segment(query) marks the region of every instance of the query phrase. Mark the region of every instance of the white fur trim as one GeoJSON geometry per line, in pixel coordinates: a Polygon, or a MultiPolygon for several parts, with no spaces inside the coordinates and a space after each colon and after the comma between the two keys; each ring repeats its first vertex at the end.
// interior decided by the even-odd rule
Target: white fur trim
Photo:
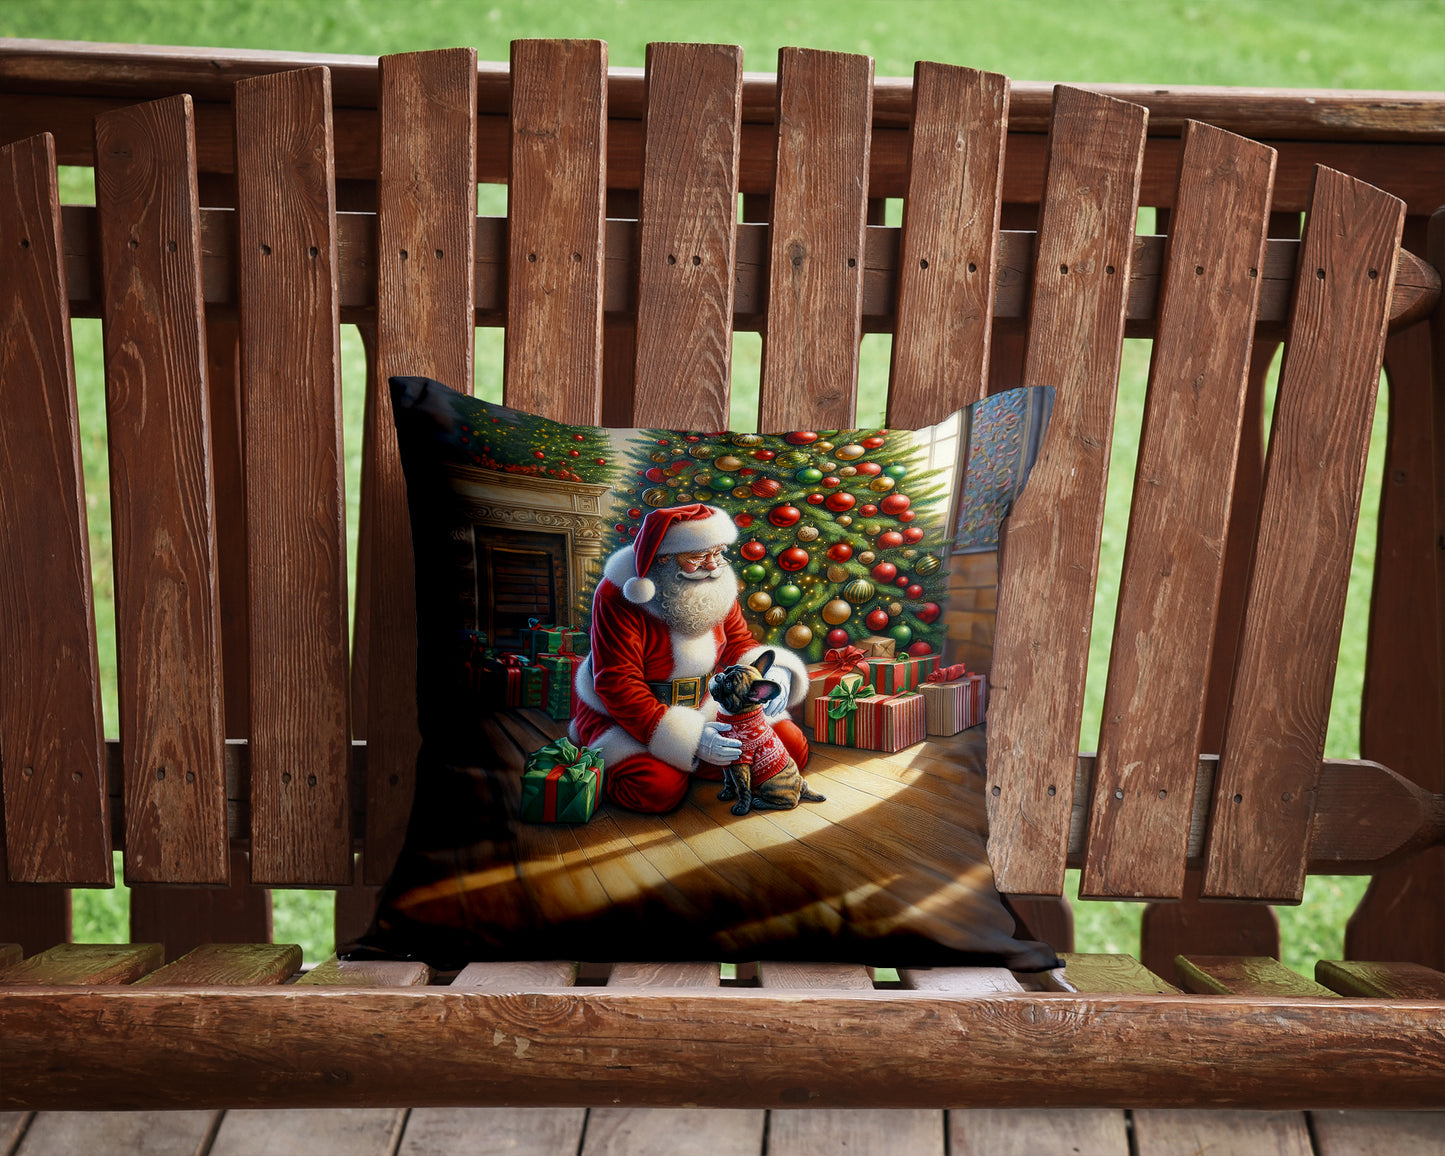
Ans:
{"type": "Polygon", "coordinates": [[[648,751],[663,762],[685,772],[691,772],[696,765],[698,747],[706,717],[701,711],[688,707],[673,706],[668,708],[658,723],[648,744],[648,751]]]}
{"type": "Polygon", "coordinates": [[[589,654],[578,664],[574,678],[574,688],[580,700],[600,714],[605,715],[609,712],[596,693],[592,672],[591,655],[589,654]]]}
{"type": "Polygon", "coordinates": [[[634,577],[627,580],[623,586],[623,595],[631,603],[641,605],[649,602],[656,596],[656,585],[650,578],[643,577],[639,578],[634,577]]]}
{"type": "Polygon", "coordinates": [[[604,576],[621,589],[630,578],[636,578],[634,546],[628,545],[620,548],[608,558],[604,566],[604,576]]]}
{"type": "MultiPolygon", "coordinates": [[[[592,745],[593,749],[599,750],[602,754],[605,777],[607,770],[616,766],[626,759],[643,753],[647,750],[619,726],[614,725],[604,732],[592,745]]],[[[581,745],[576,732],[575,721],[569,729],[569,735],[574,743],[581,745]]]]}
{"type": "Polygon", "coordinates": [[[745,652],[740,659],[741,663],[751,665],[756,658],[766,650],[774,650],[774,666],[781,666],[792,675],[789,702],[790,706],[795,705],[805,698],[809,676],[807,667],[797,655],[784,647],[770,646],[759,646],[745,652]]]}
{"type": "Polygon", "coordinates": [[[737,527],[726,513],[716,507],[707,507],[711,512],[706,518],[674,522],[665,533],[658,547],[657,554],[664,555],[695,552],[733,543],[738,537],[737,527]]]}
{"type": "Polygon", "coordinates": [[[671,635],[673,662],[671,678],[704,677],[712,674],[716,667],[719,649],[714,631],[710,630],[702,635],[685,636],[673,631],[671,635]]]}

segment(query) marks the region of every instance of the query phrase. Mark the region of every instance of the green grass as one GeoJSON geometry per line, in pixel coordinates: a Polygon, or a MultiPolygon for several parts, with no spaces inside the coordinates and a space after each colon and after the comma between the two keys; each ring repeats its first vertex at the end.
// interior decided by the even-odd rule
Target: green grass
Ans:
{"type": "MultiPolygon", "coordinates": [[[[737,1],[725,6],[673,0],[428,0],[400,6],[389,0],[0,0],[0,35],[369,54],[473,44],[483,59],[506,60],[510,39],[534,36],[597,37],[608,41],[611,64],[641,66],[649,40],[711,40],[742,44],[749,69],[772,71],[779,46],[796,45],[871,53],[879,75],[909,75],[917,57],[1002,71],[1019,80],[1417,89],[1445,87],[1445,0],[1017,0],[1007,5],[969,0],[737,1]]],[[[1147,342],[1128,341],[1119,391],[1119,430],[1113,450],[1081,744],[1090,749],[1097,734],[1106,653],[1112,625],[1149,351],[1147,342]]],[[[74,324],[82,442],[102,656],[107,734],[116,734],[109,516],[100,325],[81,319],[74,324]]],[[[1372,444],[1327,745],[1330,757],[1355,756],[1385,416],[1383,394],[1372,444]]],[[[1280,909],[1284,960],[1308,973],[1315,958],[1341,954],[1343,923],[1364,889],[1363,879],[1314,878],[1299,908],[1280,909]]],[[[274,892],[276,939],[302,943],[309,961],[331,951],[329,892],[274,892]]],[[[354,554],[364,360],[356,332],[347,326],[342,339],[349,533],[354,554]]],[[[1082,901],[1075,906],[1080,951],[1137,951],[1140,906],[1082,901]]],[[[75,892],[75,938],[109,942],[127,938],[128,898],[124,888],[75,892]]],[[[757,334],[739,334],[735,344],[733,424],[744,428],[754,421],[761,342],[757,334]]],[[[860,421],[881,419],[890,339],[869,336],[861,354],[860,421]]],[[[500,397],[501,331],[478,331],[476,389],[492,399],[500,397]]],[[[63,199],[85,203],[93,198],[87,170],[62,173],[63,199]]],[[[482,189],[481,212],[503,212],[501,189],[482,189]]],[[[1069,891],[1077,899],[1077,872],[1070,872],[1069,891]]]]}

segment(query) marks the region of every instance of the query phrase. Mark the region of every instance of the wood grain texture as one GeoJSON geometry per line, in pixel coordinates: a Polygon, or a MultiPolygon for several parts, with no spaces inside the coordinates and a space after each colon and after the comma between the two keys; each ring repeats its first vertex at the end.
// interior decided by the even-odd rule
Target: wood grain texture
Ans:
{"type": "Polygon", "coordinates": [[[387,382],[392,375],[425,375],[470,394],[473,374],[473,280],[476,195],[476,52],[472,48],[382,57],[380,68],[381,133],[377,225],[377,326],[374,377],[369,378],[363,458],[363,513],[368,535],[367,728],[368,743],[365,882],[379,885],[388,877],[405,836],[420,740],[417,722],[415,591],[407,500],[387,382]]]}
{"type": "Polygon", "coordinates": [[[1175,1110],[1136,1110],[1132,1114],[1136,1156],[1182,1156],[1193,1153],[1227,1153],[1231,1156],[1313,1156],[1305,1115],[1301,1112],[1238,1112],[1179,1109],[1175,1110]]]}
{"type": "Polygon", "coordinates": [[[904,987],[909,990],[981,995],[999,992],[1015,992],[1025,990],[1011,972],[1002,968],[973,967],[900,969],[899,975],[904,987]]]}
{"type": "Polygon", "coordinates": [[[1082,898],[1179,898],[1183,895],[1188,824],[1205,711],[1212,636],[1220,592],[1234,470],[1243,423],[1255,310],[1265,249],[1274,161],[1273,150],[1202,124],[1190,124],[1184,134],[1178,199],[1173,210],[1130,517],[1098,747],[1087,857],[1079,889],[1082,898]]]}
{"type": "Polygon", "coordinates": [[[763,344],[759,429],[846,428],[854,423],[863,282],[873,62],[865,56],[787,48],[779,51],[776,182],[772,194],[766,331],[763,344]]]}
{"type": "Polygon", "coordinates": [[[1079,993],[1172,993],[1181,990],[1160,977],[1129,955],[1094,953],[1065,953],[1060,957],[1065,961],[1064,977],[1079,993]]]}
{"type": "Polygon", "coordinates": [[[772,1156],[809,1156],[824,1152],[844,1152],[861,1156],[890,1156],[895,1153],[908,1153],[912,1156],[945,1156],[945,1119],[942,1111],[918,1109],[836,1109],[774,1110],[769,1117],[767,1152],[772,1156]]]}
{"type": "Polygon", "coordinates": [[[421,1108],[409,1112],[397,1156],[456,1156],[461,1153],[506,1153],[510,1156],[577,1156],[587,1117],[586,1109],[505,1108],[421,1108]]]}
{"type": "Polygon", "coordinates": [[[1336,1110],[1315,1110],[1309,1114],[1317,1156],[1445,1156],[1445,1112],[1383,1112],[1336,1110]]]}
{"type": "Polygon", "coordinates": [[[162,944],[79,944],[69,943],[55,946],[0,971],[0,986],[128,984],[163,964],[162,944]]]}
{"type": "Polygon", "coordinates": [[[1184,990],[1200,993],[1324,996],[1332,994],[1329,990],[1286,967],[1276,959],[1268,956],[1180,956],[1175,960],[1175,970],[1184,990]]]}
{"type": "Polygon", "coordinates": [[[841,964],[782,962],[761,961],[758,966],[758,986],[765,988],[801,990],[873,990],[873,981],[867,969],[861,965],[841,964]]]}
{"type": "Polygon", "coordinates": [[[1009,100],[1009,79],[1003,75],[920,61],[914,67],[912,128],[909,144],[909,170],[898,265],[898,324],[893,344],[887,422],[894,427],[915,428],[932,424],[986,394],[1009,100]]]}
{"type": "Polygon", "coordinates": [[[951,1110],[948,1114],[950,1151],[954,1156],[1038,1156],[1043,1153],[1067,1153],[1082,1156],[1130,1156],[1128,1125],[1123,1111],[1102,1109],[980,1109],[951,1110]]]}
{"type": "Polygon", "coordinates": [[[1415,963],[1401,962],[1368,962],[1319,960],[1315,967],[1316,979],[1325,986],[1345,996],[1363,996],[1396,999],[1416,999],[1445,1000],[1445,973],[1415,963]]]}
{"type": "Polygon", "coordinates": [[[737,211],[737,183],[743,50],[734,46],[695,44],[649,44],[647,51],[647,107],[638,234],[636,301],[637,325],[632,425],[692,429],[722,429],[728,425],[737,211]]]}
{"type": "Polygon", "coordinates": [[[719,965],[710,963],[621,963],[614,964],[607,982],[608,987],[634,988],[659,987],[675,988],[679,987],[704,988],[716,987],[721,983],[719,965]]]}
{"type": "Polygon", "coordinates": [[[7,1156],[12,1156],[20,1140],[33,1120],[35,1114],[26,1112],[2,1112],[0,1116],[0,1152],[4,1152],[7,1156]]]}
{"type": "Polygon", "coordinates": [[[235,107],[239,208],[237,213],[244,397],[250,613],[252,878],[267,884],[350,882],[348,640],[336,278],[336,246],[329,77],[314,69],[245,81],[237,86],[235,107]]]}
{"type": "Polygon", "coordinates": [[[518,40],[511,49],[511,147],[508,191],[507,310],[504,394],[506,404],[564,422],[596,424],[600,418],[607,115],[606,94],[607,46],[600,41],[518,40]]]}
{"type": "Polygon", "coordinates": [[[1110,446],[1147,112],[1138,107],[1061,85],[1056,96],[1045,198],[1041,209],[1023,385],[1050,385],[1057,390],[1049,433],[1026,490],[1009,518],[1008,565],[1001,574],[991,690],[988,782],[989,854],[1001,892],[1058,895],[1061,891],[1110,446]]]}
{"type": "Polygon", "coordinates": [[[472,963],[463,968],[453,980],[450,986],[483,988],[493,990],[525,991],[537,987],[571,987],[577,978],[578,964],[568,961],[515,961],[517,962],[472,963]]]}
{"type": "Polygon", "coordinates": [[[245,849],[234,846],[230,849],[231,883],[226,887],[179,886],[163,884],[135,884],[130,886],[130,941],[164,943],[168,960],[174,960],[205,943],[265,943],[271,941],[273,928],[271,891],[251,884],[249,860],[245,849]]]}
{"type": "Polygon", "coordinates": [[[406,1121],[405,1110],[390,1108],[352,1108],[320,1110],[231,1110],[226,1113],[207,1156],[279,1156],[304,1153],[308,1156],[392,1156],[406,1121]]]}
{"type": "Polygon", "coordinates": [[[74,1156],[79,1153],[122,1153],[126,1156],[205,1156],[222,1114],[218,1111],[155,1111],[99,1112],[66,1111],[37,1113],[14,1156],[74,1156]]]}
{"type": "Polygon", "coordinates": [[[3,755],[4,812],[9,878],[20,883],[113,884],[90,565],[53,142],[41,135],[0,148],[0,254],[0,410],[0,572],[0,662],[9,673],[11,690],[0,698],[0,751],[3,755]]]}
{"type": "Polygon", "coordinates": [[[224,705],[204,312],[201,294],[199,211],[191,101],[180,96],[111,113],[97,119],[95,179],[104,273],[104,332],[120,720],[125,765],[126,877],[137,882],[226,883],[229,865],[225,814],[224,705]]]}
{"type": "Polygon", "coordinates": [[[1401,201],[1341,174],[1321,168],[1305,235],[1287,350],[1280,378],[1266,469],[1259,531],[1212,814],[1203,895],[1298,902],[1302,895],[1312,803],[1323,747],[1375,396],[1385,337],[1384,323],[1404,216],[1401,201]]]}
{"type": "MultiPolygon", "coordinates": [[[[1201,901],[1202,872],[1195,858],[1186,872],[1183,897],[1177,901],[1147,904],[1141,919],[1141,960],[1148,969],[1162,975],[1174,975],[1174,961],[1180,954],[1219,954],[1278,957],[1281,951],[1279,919],[1273,908],[1262,904],[1201,901]]],[[[1342,819],[1354,830],[1360,827],[1358,809],[1342,819]]],[[[1199,844],[1202,849],[1204,828],[1198,826],[1199,844]]],[[[1205,791],[1200,802],[1206,807],[1210,796],[1205,791]]]]}
{"type": "Polygon", "coordinates": [[[602,1107],[591,1109],[587,1114],[585,1140],[580,1149],[581,1156],[755,1156],[764,1151],[767,1117],[766,1112],[740,1109],[660,1108],[643,1110],[602,1107]]]}
{"type": "Polygon", "coordinates": [[[307,972],[297,980],[297,985],[351,987],[414,987],[428,985],[432,978],[432,969],[424,963],[409,961],[344,961],[333,955],[307,972]]]}
{"type": "Polygon", "coordinates": [[[139,986],[192,986],[278,984],[292,976],[301,966],[302,954],[299,945],[259,943],[255,944],[206,944],[194,949],[183,956],[136,981],[139,986]]]}
{"type": "MultiPolygon", "coordinates": [[[[33,954],[57,943],[71,939],[71,891],[60,885],[11,883],[4,879],[5,872],[0,869],[0,941],[19,945],[24,952],[33,954]]],[[[0,864],[3,864],[4,840],[0,829],[0,864]]]]}

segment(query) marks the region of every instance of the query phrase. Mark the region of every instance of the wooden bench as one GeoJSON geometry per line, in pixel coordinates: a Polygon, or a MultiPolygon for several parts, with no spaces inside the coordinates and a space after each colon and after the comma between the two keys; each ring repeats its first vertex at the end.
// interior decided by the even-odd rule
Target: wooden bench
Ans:
{"type": "Polygon", "coordinates": [[[994,75],[924,63],[911,82],[875,80],[868,57],[785,49],[776,78],[744,78],[736,48],[654,45],[646,75],[609,71],[599,42],[518,42],[510,66],[480,65],[467,49],[364,61],[7,42],[0,46],[0,604],[0,736],[9,881],[0,894],[0,929],[22,946],[0,957],[0,1108],[449,1105],[970,1106],[1428,1107],[1445,1095],[1444,923],[1436,899],[1445,831],[1435,448],[1427,315],[1439,335],[1440,227],[1427,254],[1420,223],[1445,194],[1445,98],[1019,88],[994,75]],[[997,881],[1034,930],[1067,947],[1064,868],[1080,866],[1086,895],[1151,899],[1143,960],[1071,955],[1067,971],[1034,981],[990,970],[902,971],[767,962],[725,976],[716,965],[476,964],[449,978],[412,964],[323,965],[298,978],[295,949],[269,945],[269,887],[337,887],[340,939],[353,932],[400,844],[415,744],[404,504],[379,382],[397,371],[472,382],[474,326],[506,327],[504,400],[562,420],[712,429],[728,424],[731,331],[762,329],[761,427],[851,425],[863,332],[893,333],[889,421],[918,425],[1016,380],[1058,389],[1047,448],[1011,521],[999,581],[986,797],[997,881]],[[1079,756],[1077,744],[1121,346],[1126,335],[1153,337],[1154,361],[1098,754],[1079,756]],[[104,740],[68,318],[105,319],[121,741],[104,740]],[[1381,356],[1391,369],[1391,420],[1361,761],[1321,761],[1330,690],[1381,356]],[[1269,902],[1298,902],[1307,872],[1376,875],[1342,964],[1321,964],[1314,983],[1281,967],[1269,902]],[[353,634],[349,645],[337,322],[360,325],[370,361],[353,634]],[[112,883],[112,848],[124,848],[135,945],[70,945],[67,888],[112,883]],[[95,165],[97,207],[58,206],[55,164],[95,165]],[[1265,369],[1286,342],[1267,471],[1261,443],[1265,369]],[[476,216],[476,181],[508,183],[509,217],[476,216]],[[1135,235],[1140,200],[1166,213],[1164,235],[1135,235]],[[882,224],[883,200],[905,202],[902,229],[882,224]]]}

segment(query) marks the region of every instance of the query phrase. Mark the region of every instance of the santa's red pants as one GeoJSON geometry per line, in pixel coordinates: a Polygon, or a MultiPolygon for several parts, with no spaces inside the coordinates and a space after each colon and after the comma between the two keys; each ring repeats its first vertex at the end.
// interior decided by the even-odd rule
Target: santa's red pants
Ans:
{"type": "MultiPolygon", "coordinates": [[[[614,767],[607,767],[604,772],[603,797],[605,801],[639,812],[656,813],[670,811],[681,803],[693,778],[721,781],[723,768],[705,763],[693,774],[682,772],[650,754],[643,753],[625,759],[614,767]]],[[[790,718],[772,721],[773,728],[801,771],[809,759],[809,743],[804,733],[790,718]]]]}

